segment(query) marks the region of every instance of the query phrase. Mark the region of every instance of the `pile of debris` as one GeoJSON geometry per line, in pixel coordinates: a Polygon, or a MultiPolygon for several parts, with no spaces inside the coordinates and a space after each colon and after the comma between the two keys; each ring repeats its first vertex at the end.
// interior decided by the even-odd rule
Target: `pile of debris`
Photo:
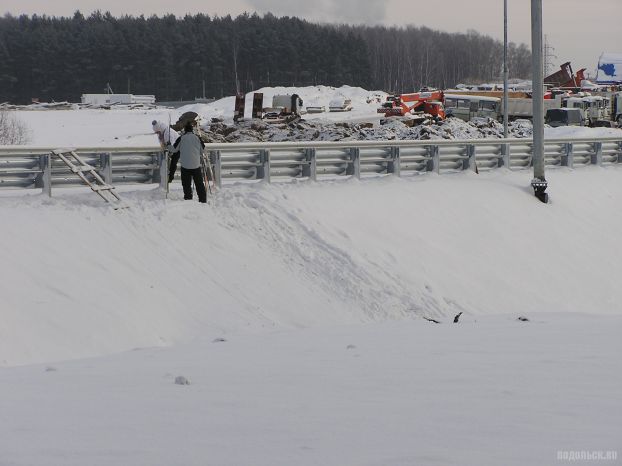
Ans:
{"type": "Polygon", "coordinates": [[[68,102],[64,101],[62,102],[34,102],[30,104],[26,105],[18,105],[7,103],[9,102],[0,103],[0,110],[57,110],[71,110],[77,108],[77,104],[75,104],[68,102]]]}
{"type": "MultiPolygon", "coordinates": [[[[233,125],[228,125],[221,119],[213,118],[209,124],[202,126],[205,141],[211,143],[314,141],[382,140],[415,140],[503,138],[503,125],[491,118],[476,118],[467,123],[455,117],[436,123],[432,118],[412,127],[407,119],[391,119],[379,126],[371,123],[354,123],[344,122],[330,123],[326,122],[302,120],[287,124],[270,124],[260,121],[243,121],[233,125]]],[[[509,138],[528,138],[532,136],[532,125],[530,120],[517,120],[509,124],[509,138]]]]}

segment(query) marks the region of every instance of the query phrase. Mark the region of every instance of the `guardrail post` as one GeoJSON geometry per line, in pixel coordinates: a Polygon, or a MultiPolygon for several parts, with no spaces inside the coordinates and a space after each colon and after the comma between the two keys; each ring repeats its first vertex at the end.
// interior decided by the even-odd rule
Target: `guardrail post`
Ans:
{"type": "Polygon", "coordinates": [[[573,151],[573,144],[571,143],[565,143],[564,146],[564,153],[562,156],[561,166],[566,166],[570,168],[574,168],[573,151]]]}
{"type": "Polygon", "coordinates": [[[316,152],[314,148],[307,148],[309,149],[304,149],[305,153],[305,159],[306,163],[302,169],[302,177],[308,177],[310,180],[315,181],[317,180],[317,171],[316,156],[316,152]]]}
{"type": "Polygon", "coordinates": [[[167,186],[169,173],[168,160],[167,152],[162,151],[158,153],[159,178],[159,187],[164,190],[166,190],[167,186]]]}
{"type": "Polygon", "coordinates": [[[209,156],[210,161],[214,167],[214,181],[216,188],[220,188],[222,184],[222,174],[221,159],[221,155],[220,151],[210,151],[209,156]]]}
{"type": "Polygon", "coordinates": [[[48,198],[52,196],[52,189],[51,166],[51,154],[42,154],[39,158],[39,162],[41,171],[40,184],[38,183],[36,184],[42,188],[42,194],[47,194],[48,198]]]}
{"type": "Polygon", "coordinates": [[[389,173],[399,177],[401,176],[400,163],[400,146],[390,146],[390,156],[391,160],[387,166],[387,173],[389,173]]]}
{"type": "Polygon", "coordinates": [[[430,171],[439,174],[440,172],[440,155],[439,146],[429,145],[431,146],[426,146],[428,154],[429,159],[426,167],[426,171],[430,171]]]}
{"type": "Polygon", "coordinates": [[[469,169],[472,171],[477,172],[476,153],[476,146],[473,144],[468,144],[466,147],[466,154],[468,157],[463,164],[463,170],[469,169]]]}
{"type": "Polygon", "coordinates": [[[104,180],[108,184],[112,184],[112,158],[110,153],[100,153],[100,175],[104,180]]]}
{"type": "Polygon", "coordinates": [[[618,153],[617,162],[618,164],[622,164],[622,142],[621,142],[619,143],[618,144],[618,153]]]}
{"type": "Polygon", "coordinates": [[[503,143],[501,147],[502,153],[502,165],[506,167],[507,169],[511,169],[511,145],[507,143],[503,143]]]}
{"type": "Polygon", "coordinates": [[[602,166],[602,142],[595,142],[594,145],[594,153],[591,158],[591,163],[600,166],[602,166]]]}
{"type": "Polygon", "coordinates": [[[261,179],[268,183],[272,182],[271,181],[270,176],[270,149],[262,149],[259,151],[260,157],[259,165],[257,168],[257,179],[261,179]]]}
{"type": "Polygon", "coordinates": [[[349,156],[349,161],[346,167],[346,176],[354,176],[355,178],[360,179],[360,153],[358,148],[351,148],[347,149],[349,156]]]}

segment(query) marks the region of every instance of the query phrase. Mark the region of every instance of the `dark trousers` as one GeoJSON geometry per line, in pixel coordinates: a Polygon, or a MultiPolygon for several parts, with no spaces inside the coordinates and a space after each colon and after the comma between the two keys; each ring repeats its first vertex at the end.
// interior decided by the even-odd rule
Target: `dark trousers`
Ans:
{"type": "Polygon", "coordinates": [[[172,154],[170,158],[169,174],[169,178],[168,180],[170,184],[173,181],[177,167],[178,162],[180,157],[180,153],[178,152],[173,154],[172,154]]]}
{"type": "Polygon", "coordinates": [[[205,203],[207,195],[202,173],[200,167],[195,169],[187,169],[181,166],[181,178],[184,195],[184,200],[191,200],[193,195],[192,190],[192,181],[194,181],[195,186],[199,200],[199,202],[205,203]]]}

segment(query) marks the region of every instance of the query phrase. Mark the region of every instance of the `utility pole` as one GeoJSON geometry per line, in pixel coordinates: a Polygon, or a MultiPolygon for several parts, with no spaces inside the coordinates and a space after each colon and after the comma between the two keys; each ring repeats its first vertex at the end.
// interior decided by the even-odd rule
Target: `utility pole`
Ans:
{"type": "Polygon", "coordinates": [[[548,195],[545,191],[547,188],[547,184],[544,171],[544,122],[543,105],[544,90],[542,28],[542,0],[531,0],[532,32],[532,80],[533,120],[533,137],[532,150],[534,173],[534,177],[531,183],[536,197],[544,203],[548,203],[548,195]]]}
{"type": "MultiPolygon", "coordinates": [[[[504,121],[504,138],[507,139],[508,137],[508,67],[507,63],[508,59],[508,4],[507,0],[504,0],[504,41],[503,64],[504,94],[503,92],[504,121]]],[[[508,146],[504,145],[504,150],[508,150],[508,146]]]]}
{"type": "Polygon", "coordinates": [[[547,77],[552,70],[553,66],[552,60],[553,58],[557,59],[558,57],[552,53],[556,49],[548,43],[548,35],[544,35],[544,72],[547,77]]]}

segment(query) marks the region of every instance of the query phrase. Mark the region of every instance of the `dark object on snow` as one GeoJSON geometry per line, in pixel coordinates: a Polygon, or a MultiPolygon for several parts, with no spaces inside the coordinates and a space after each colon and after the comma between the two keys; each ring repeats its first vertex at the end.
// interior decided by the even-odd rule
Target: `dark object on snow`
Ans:
{"type": "Polygon", "coordinates": [[[524,322],[528,322],[529,320],[529,319],[523,316],[521,316],[516,320],[524,322]]]}
{"type": "Polygon", "coordinates": [[[169,172],[169,176],[168,180],[169,184],[173,182],[177,168],[178,162],[179,162],[180,154],[181,153],[177,152],[171,155],[170,160],[169,172]]]}
{"type": "Polygon", "coordinates": [[[233,119],[236,124],[239,121],[244,119],[245,107],[245,94],[240,93],[236,95],[234,111],[233,119]]]}
{"type": "Polygon", "coordinates": [[[234,127],[224,127],[221,132],[225,137],[237,131],[238,130],[234,127]]]}
{"type": "Polygon", "coordinates": [[[195,112],[186,112],[180,116],[175,124],[170,127],[179,132],[189,123],[196,127],[198,114],[195,112]]]}
{"type": "Polygon", "coordinates": [[[177,376],[174,381],[175,384],[180,385],[190,385],[191,383],[189,379],[184,376],[177,376]]]}
{"type": "Polygon", "coordinates": [[[458,323],[459,321],[459,319],[463,312],[458,313],[456,316],[455,316],[453,321],[454,323],[458,323]]]}
{"type": "Polygon", "coordinates": [[[440,321],[430,318],[426,317],[422,317],[426,320],[437,324],[440,324],[440,321]]]}
{"type": "Polygon", "coordinates": [[[585,126],[586,124],[582,110],[578,108],[555,108],[547,110],[545,117],[545,123],[552,127],[569,126],[585,126]]]}
{"type": "Polygon", "coordinates": [[[263,114],[263,93],[254,93],[253,95],[253,99],[252,118],[255,119],[261,119],[263,114]]]}
{"type": "Polygon", "coordinates": [[[212,341],[215,343],[226,342],[227,340],[223,338],[216,338],[212,341]]]}
{"type": "Polygon", "coordinates": [[[294,114],[299,115],[300,113],[300,108],[301,108],[303,104],[303,100],[300,98],[298,94],[293,94],[291,97],[291,112],[294,114]]]}

